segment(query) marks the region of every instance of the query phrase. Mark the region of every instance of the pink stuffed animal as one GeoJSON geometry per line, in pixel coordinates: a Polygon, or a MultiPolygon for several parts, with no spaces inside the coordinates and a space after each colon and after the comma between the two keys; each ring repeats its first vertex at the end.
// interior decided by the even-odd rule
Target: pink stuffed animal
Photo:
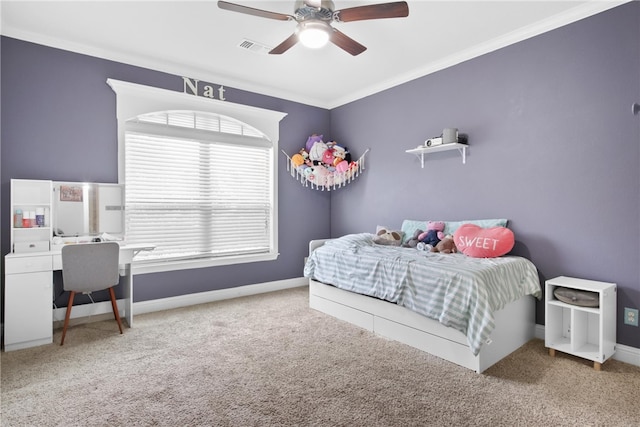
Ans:
{"type": "Polygon", "coordinates": [[[418,236],[419,241],[430,245],[434,247],[445,237],[443,231],[445,227],[445,223],[442,221],[429,221],[427,225],[427,230],[418,236]]]}

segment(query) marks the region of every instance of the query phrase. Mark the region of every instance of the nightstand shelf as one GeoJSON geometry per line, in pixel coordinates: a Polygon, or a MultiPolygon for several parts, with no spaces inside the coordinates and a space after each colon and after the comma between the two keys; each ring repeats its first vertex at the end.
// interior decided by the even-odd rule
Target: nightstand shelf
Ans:
{"type": "Polygon", "coordinates": [[[549,348],[549,354],[555,357],[555,351],[571,354],[594,362],[594,369],[600,370],[602,364],[615,353],[616,333],[616,284],[560,276],[546,281],[545,286],[545,346],[549,348]],[[565,288],[570,290],[591,292],[597,295],[598,307],[591,307],[562,302],[555,297],[554,292],[558,288],[565,288]]]}

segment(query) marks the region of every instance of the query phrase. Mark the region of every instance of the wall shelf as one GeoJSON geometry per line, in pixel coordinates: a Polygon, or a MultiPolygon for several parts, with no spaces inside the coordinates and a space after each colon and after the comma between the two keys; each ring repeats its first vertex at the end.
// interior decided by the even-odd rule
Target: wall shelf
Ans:
{"type": "Polygon", "coordinates": [[[462,163],[465,164],[466,162],[466,150],[468,146],[467,144],[457,143],[449,143],[435,146],[422,146],[412,149],[406,150],[406,153],[413,154],[419,157],[421,161],[421,167],[424,168],[424,161],[425,155],[434,153],[439,152],[452,150],[457,149],[461,153],[462,157],[462,163]]]}

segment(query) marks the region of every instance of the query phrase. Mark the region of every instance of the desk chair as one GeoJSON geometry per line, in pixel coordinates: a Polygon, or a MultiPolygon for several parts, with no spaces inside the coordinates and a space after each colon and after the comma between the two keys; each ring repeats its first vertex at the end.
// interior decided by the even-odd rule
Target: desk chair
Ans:
{"type": "Polygon", "coordinates": [[[109,291],[113,312],[121,334],[123,333],[122,325],[118,310],[113,287],[119,283],[119,244],[115,242],[106,242],[102,243],[72,244],[64,246],[61,251],[62,257],[63,286],[65,291],[70,291],[61,341],[63,346],[75,295],[77,292],[86,293],[105,289],[109,291]]]}

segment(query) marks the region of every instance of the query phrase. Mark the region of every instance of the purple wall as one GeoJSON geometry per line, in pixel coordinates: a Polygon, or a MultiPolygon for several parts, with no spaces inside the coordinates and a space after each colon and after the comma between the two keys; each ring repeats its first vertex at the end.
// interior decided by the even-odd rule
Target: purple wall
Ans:
{"type": "MultiPolygon", "coordinates": [[[[374,232],[376,224],[399,227],[403,219],[450,220],[507,217],[518,241],[515,252],[529,258],[538,266],[542,280],[564,275],[618,283],[618,342],[640,348],[640,330],[622,323],[623,307],[640,307],[640,116],[631,114],[631,104],[640,100],[640,3],[634,2],[332,110],[332,131],[336,140],[359,141],[351,147],[358,151],[371,147],[365,176],[348,190],[334,193],[331,200],[331,236],[364,231],[374,232]],[[432,154],[421,170],[418,158],[404,152],[441,133],[444,127],[456,127],[470,136],[466,166],[457,151],[432,154]]],[[[538,302],[537,323],[544,324],[544,305],[538,302]]]]}
{"type": "MultiPolygon", "coordinates": [[[[631,115],[631,103],[640,101],[640,3],[634,2],[330,111],[227,87],[228,101],[286,112],[288,116],[281,122],[280,149],[296,153],[311,132],[323,133],[346,145],[357,155],[369,147],[366,172],[349,187],[330,193],[307,190],[287,175],[282,161],[279,173],[280,256],[277,261],[136,276],[135,302],[300,276],[309,239],[373,230],[377,224],[399,227],[403,219],[459,219],[508,217],[517,239],[516,253],[530,258],[538,266],[542,280],[562,274],[618,283],[618,343],[640,348],[640,330],[622,324],[622,307],[640,307],[640,116],[631,115]],[[466,166],[457,152],[438,153],[427,158],[424,170],[416,157],[403,152],[440,133],[444,127],[456,127],[469,135],[470,147],[466,166]]],[[[182,92],[181,77],[59,50],[2,37],[1,200],[2,255],[9,252],[9,180],[13,178],[116,182],[117,176],[115,95],[105,82],[108,77],[182,92]]],[[[537,323],[544,323],[543,305],[538,303],[537,323]]]]}
{"type": "MultiPolygon", "coordinates": [[[[2,37],[1,42],[2,61],[1,66],[2,106],[1,113],[1,162],[2,208],[0,212],[3,255],[10,251],[10,209],[10,179],[49,179],[59,181],[84,181],[117,182],[117,126],[115,114],[115,94],[105,81],[110,78],[178,91],[183,91],[183,81],[181,77],[2,37]]],[[[279,257],[276,261],[154,274],[136,275],[134,301],[141,301],[257,283],[300,277],[309,240],[329,236],[329,194],[305,190],[280,167],[278,175],[279,185],[279,257]]],[[[288,152],[297,152],[311,133],[329,133],[331,116],[327,110],[229,88],[224,96],[231,102],[286,112],[280,127],[280,148],[288,152]]],[[[280,164],[284,167],[284,156],[278,152],[280,164]]]]}

